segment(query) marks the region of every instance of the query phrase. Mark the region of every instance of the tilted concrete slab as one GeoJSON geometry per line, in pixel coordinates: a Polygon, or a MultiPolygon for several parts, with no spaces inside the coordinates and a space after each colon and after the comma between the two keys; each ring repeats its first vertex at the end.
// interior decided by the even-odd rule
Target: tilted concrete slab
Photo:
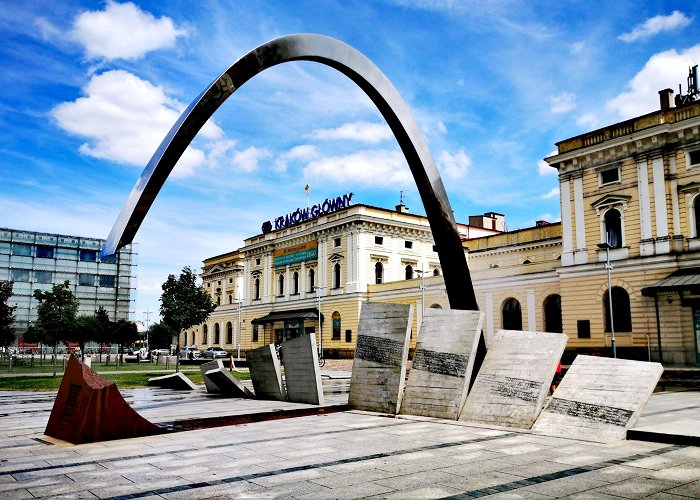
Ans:
{"type": "Polygon", "coordinates": [[[230,373],[228,369],[221,367],[223,368],[217,368],[207,371],[204,375],[205,382],[207,379],[218,388],[218,393],[229,397],[246,398],[252,398],[254,397],[253,393],[246,388],[237,378],[230,373]]]}
{"type": "Polygon", "coordinates": [[[44,433],[49,436],[76,444],[89,443],[109,440],[130,438],[163,433],[164,430],[148,421],[128,405],[114,383],[103,378],[93,370],[79,361],[74,355],[70,357],[44,433]]]}
{"type": "Polygon", "coordinates": [[[355,354],[353,365],[348,403],[353,408],[363,410],[394,414],[399,413],[404,389],[409,339],[413,313],[413,305],[375,302],[363,302],[361,308],[355,354]]]}
{"type": "Polygon", "coordinates": [[[211,361],[204,363],[200,366],[200,370],[204,380],[204,382],[207,392],[217,394],[222,392],[220,388],[210,379],[206,377],[206,372],[224,367],[222,359],[216,359],[211,361]]]}
{"type": "Polygon", "coordinates": [[[663,371],[663,367],[658,363],[578,355],[564,377],[533,427],[534,431],[544,434],[600,442],[608,442],[625,439],[627,430],[635,425],[663,371]]]}
{"type": "Polygon", "coordinates": [[[248,361],[252,384],[254,388],[255,396],[260,399],[269,399],[285,401],[286,397],[282,381],[280,362],[275,351],[274,343],[249,351],[246,356],[248,361]]]}
{"type": "Polygon", "coordinates": [[[411,368],[408,377],[400,411],[403,414],[420,415],[454,420],[458,419],[465,402],[479,340],[482,333],[483,312],[475,311],[439,309],[428,308],[425,312],[411,368]]]}
{"type": "Polygon", "coordinates": [[[320,405],[324,404],[323,391],[318,360],[318,354],[316,350],[316,341],[314,332],[283,342],[280,347],[280,351],[285,373],[285,383],[288,401],[320,405]]]}
{"type": "Polygon", "coordinates": [[[527,429],[531,428],[542,409],[553,378],[569,337],[564,334],[558,333],[502,330],[496,333],[477,376],[475,382],[468,395],[459,421],[469,421],[527,429]]]}
{"type": "Polygon", "coordinates": [[[149,386],[159,387],[164,389],[183,390],[197,390],[197,386],[185,375],[181,372],[174,373],[158,377],[148,379],[147,384],[149,386]]]}

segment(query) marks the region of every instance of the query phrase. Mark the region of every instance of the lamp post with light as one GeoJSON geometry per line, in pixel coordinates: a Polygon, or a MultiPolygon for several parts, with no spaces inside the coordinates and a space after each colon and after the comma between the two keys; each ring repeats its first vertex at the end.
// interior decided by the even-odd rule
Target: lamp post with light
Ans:
{"type": "Polygon", "coordinates": [[[609,252],[611,247],[609,243],[603,243],[597,244],[597,248],[606,250],[606,260],[605,269],[607,270],[608,288],[609,317],[610,321],[612,352],[613,350],[613,357],[616,358],[616,342],[614,325],[612,292],[611,279],[611,272],[613,267],[610,261],[610,256],[609,252]]]}

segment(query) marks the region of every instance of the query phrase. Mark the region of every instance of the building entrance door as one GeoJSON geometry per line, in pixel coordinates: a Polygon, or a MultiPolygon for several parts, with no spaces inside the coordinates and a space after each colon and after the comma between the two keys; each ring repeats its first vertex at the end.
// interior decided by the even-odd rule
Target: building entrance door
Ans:
{"type": "Polygon", "coordinates": [[[694,330],[695,346],[695,350],[696,364],[700,364],[700,308],[693,307],[693,320],[694,330]]]}

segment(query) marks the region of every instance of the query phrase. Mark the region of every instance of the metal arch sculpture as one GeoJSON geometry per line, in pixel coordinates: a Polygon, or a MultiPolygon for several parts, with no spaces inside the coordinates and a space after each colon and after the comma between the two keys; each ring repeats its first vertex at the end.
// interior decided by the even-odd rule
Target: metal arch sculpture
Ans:
{"type": "Polygon", "coordinates": [[[104,246],[102,255],[110,255],[131,242],[159,191],[182,154],[201,128],[224,101],[247,81],[263,70],[282,63],[301,60],[318,62],[338,70],[357,84],[375,104],[394,134],[415,179],[431,228],[443,271],[446,290],[451,308],[477,310],[478,308],[464,251],[444,186],[425,138],[403,100],[388,79],[368,58],[352,47],[334,38],[315,34],[295,34],[278,38],[261,45],[238,60],[193,101],[171,129],[154,154],[132,190],[104,246]]]}

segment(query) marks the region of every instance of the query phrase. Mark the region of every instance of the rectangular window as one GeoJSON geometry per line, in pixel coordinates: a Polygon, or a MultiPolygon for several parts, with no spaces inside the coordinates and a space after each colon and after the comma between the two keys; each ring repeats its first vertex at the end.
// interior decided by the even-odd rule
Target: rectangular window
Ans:
{"type": "Polygon", "coordinates": [[[435,252],[437,252],[437,245],[433,245],[432,247],[432,251],[435,252]]]}
{"type": "Polygon", "coordinates": [[[54,248],[50,246],[42,245],[37,245],[36,250],[36,257],[39,258],[54,258],[54,248]]]}
{"type": "Polygon", "coordinates": [[[348,343],[352,342],[352,330],[348,330],[350,329],[346,330],[345,331],[345,342],[348,343]]]}
{"type": "Polygon", "coordinates": [[[114,288],[116,283],[116,277],[112,275],[100,275],[99,278],[99,286],[105,288],[114,288]]]}
{"type": "Polygon", "coordinates": [[[101,262],[107,264],[116,264],[117,260],[117,258],[116,254],[111,254],[113,255],[108,255],[101,258],[101,262]]]}
{"type": "Polygon", "coordinates": [[[413,242],[411,241],[405,241],[404,244],[406,249],[412,249],[413,247],[413,242]]]}
{"type": "Polygon", "coordinates": [[[577,320],[577,332],[578,338],[590,338],[590,320],[577,320]]]}
{"type": "Polygon", "coordinates": [[[700,149],[692,151],[688,151],[688,167],[693,167],[700,166],[700,149]]]}
{"type": "Polygon", "coordinates": [[[77,260],[78,256],[78,252],[74,249],[62,248],[57,248],[56,252],[56,256],[58,259],[77,260]]]}
{"type": "Polygon", "coordinates": [[[258,342],[258,324],[253,324],[252,327],[252,342],[258,342]]]}
{"type": "Polygon", "coordinates": [[[78,281],[79,285],[84,286],[95,286],[95,276],[96,275],[92,274],[81,273],[80,275],[79,273],[79,279],[78,281]]]}
{"type": "Polygon", "coordinates": [[[49,284],[53,282],[53,271],[41,271],[35,270],[34,272],[35,282],[38,283],[49,284]]]}
{"type": "Polygon", "coordinates": [[[260,258],[256,258],[255,261],[255,265],[260,265],[261,261],[261,259],[260,258]]]}
{"type": "Polygon", "coordinates": [[[23,282],[29,282],[30,272],[29,270],[21,269],[12,269],[11,273],[11,277],[12,281],[23,282]]]}
{"type": "Polygon", "coordinates": [[[604,170],[599,173],[600,177],[600,184],[603,185],[617,182],[620,180],[620,176],[619,167],[610,169],[604,170]]]}
{"type": "Polygon", "coordinates": [[[32,256],[32,245],[16,243],[13,243],[12,248],[12,255],[23,256],[32,256]]]}
{"type": "Polygon", "coordinates": [[[383,237],[381,236],[375,236],[375,244],[378,245],[383,245],[383,237]]]}
{"type": "Polygon", "coordinates": [[[97,252],[93,250],[80,250],[79,255],[79,260],[85,262],[96,262],[97,258],[97,252]]]}
{"type": "Polygon", "coordinates": [[[334,247],[340,247],[341,245],[341,238],[334,238],[334,247]]]}

